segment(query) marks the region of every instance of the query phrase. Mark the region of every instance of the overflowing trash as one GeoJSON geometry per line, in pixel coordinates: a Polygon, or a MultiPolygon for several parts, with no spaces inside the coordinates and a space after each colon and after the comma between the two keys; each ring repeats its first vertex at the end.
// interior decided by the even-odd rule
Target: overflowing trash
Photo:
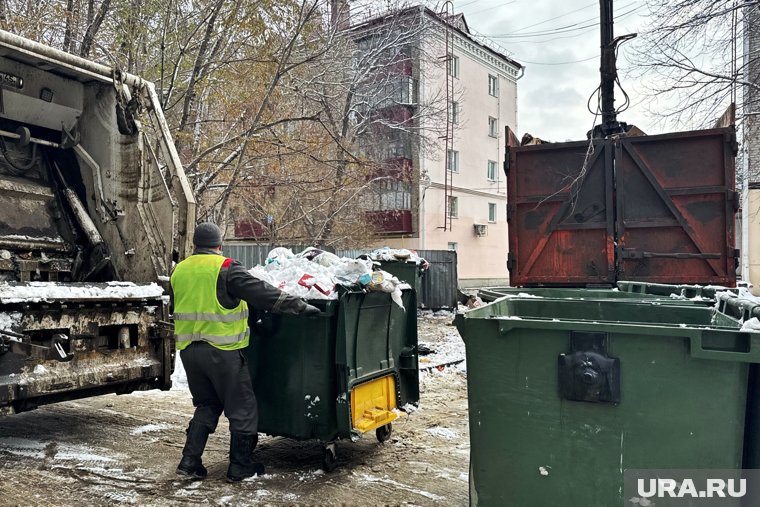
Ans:
{"type": "Polygon", "coordinates": [[[423,258],[418,256],[414,250],[402,249],[393,249],[388,247],[384,247],[373,251],[369,254],[369,258],[375,261],[387,261],[412,262],[420,266],[421,271],[428,269],[429,263],[423,258]]]}
{"type": "Polygon", "coordinates": [[[379,291],[389,293],[394,302],[403,308],[401,297],[402,290],[410,288],[408,284],[400,281],[394,276],[382,270],[373,270],[374,264],[372,260],[367,258],[350,259],[311,247],[297,254],[285,247],[277,247],[270,251],[263,266],[258,264],[249,271],[252,275],[292,295],[306,299],[338,299],[339,286],[350,288],[361,287],[368,291],[379,291]]]}

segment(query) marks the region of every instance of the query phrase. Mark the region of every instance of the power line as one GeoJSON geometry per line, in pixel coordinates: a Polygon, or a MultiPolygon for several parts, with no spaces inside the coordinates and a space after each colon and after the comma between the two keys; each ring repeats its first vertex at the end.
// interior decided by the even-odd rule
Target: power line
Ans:
{"type": "MultiPolygon", "coordinates": [[[[574,38],[596,31],[599,27],[598,23],[594,23],[587,25],[587,30],[580,27],[573,30],[569,30],[559,33],[572,33],[573,31],[582,30],[578,33],[541,40],[530,40],[526,39],[522,40],[516,40],[512,39],[508,41],[511,44],[542,44],[559,40],[574,38]]],[[[617,19],[617,22],[628,17],[634,12],[629,12],[620,15],[617,19]]],[[[545,36],[551,35],[547,33],[545,36]]]]}
{"type": "MultiPolygon", "coordinates": [[[[534,37],[539,37],[572,32],[598,26],[598,21],[594,18],[590,18],[576,23],[552,29],[520,34],[516,33],[510,33],[498,35],[487,35],[492,38],[503,39],[534,37]],[[584,25],[581,23],[590,23],[584,25]]],[[[619,20],[632,14],[643,7],[645,5],[638,5],[638,6],[617,15],[614,19],[619,21],[619,20]]],[[[630,7],[634,2],[624,7],[630,7]]]]}
{"type": "Polygon", "coordinates": [[[475,15],[484,12],[492,10],[497,8],[504,7],[508,5],[513,4],[517,2],[517,0],[512,0],[512,1],[494,6],[490,7],[474,12],[467,14],[470,15],[475,15]]]}
{"type": "Polygon", "coordinates": [[[585,6],[551,18],[515,30],[517,32],[543,24],[560,18],[579,11],[584,10],[590,7],[598,4],[598,2],[593,2],[585,6]]]}
{"type": "Polygon", "coordinates": [[[559,65],[563,65],[577,63],[588,61],[600,58],[599,54],[594,56],[582,59],[569,61],[559,62],[536,62],[524,60],[515,55],[514,57],[517,61],[521,63],[525,63],[535,65],[546,65],[550,66],[559,65]]]}
{"type": "Polygon", "coordinates": [[[481,1],[482,0],[472,0],[470,1],[455,7],[461,10],[463,7],[477,3],[481,1]]]}

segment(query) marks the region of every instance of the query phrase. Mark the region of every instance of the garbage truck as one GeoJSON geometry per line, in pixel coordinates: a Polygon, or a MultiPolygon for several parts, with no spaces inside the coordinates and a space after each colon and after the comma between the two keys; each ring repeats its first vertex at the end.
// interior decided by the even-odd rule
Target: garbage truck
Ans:
{"type": "Polygon", "coordinates": [[[168,314],[169,299],[164,294],[173,261],[190,253],[196,206],[172,140],[154,85],[140,77],[66,53],[0,30],[0,415],[11,415],[49,403],[109,393],[124,393],[148,389],[170,388],[174,349],[168,314]]]}

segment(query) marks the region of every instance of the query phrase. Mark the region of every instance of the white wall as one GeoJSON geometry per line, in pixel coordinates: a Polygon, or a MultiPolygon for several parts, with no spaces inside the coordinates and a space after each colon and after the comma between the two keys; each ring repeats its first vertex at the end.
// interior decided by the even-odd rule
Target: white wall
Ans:
{"type": "MultiPolygon", "coordinates": [[[[455,125],[454,150],[459,151],[459,172],[452,174],[452,195],[458,198],[458,216],[450,221],[450,229],[444,231],[446,205],[445,200],[445,145],[441,139],[434,148],[423,154],[420,161],[420,172],[430,175],[431,185],[427,190],[421,188],[420,238],[385,241],[389,246],[426,249],[447,249],[450,243],[457,243],[459,279],[462,286],[485,284],[505,284],[508,278],[506,263],[508,248],[508,234],[506,220],[506,183],[503,171],[504,151],[504,126],[508,125],[516,131],[516,101],[517,87],[514,78],[514,68],[504,69],[505,61],[499,59],[492,53],[457,34],[453,54],[459,58],[459,78],[454,79],[454,99],[459,103],[460,113],[459,123],[455,125]],[[498,98],[488,94],[488,74],[499,77],[498,98]],[[488,116],[498,119],[498,137],[489,137],[488,116]],[[488,160],[497,162],[496,181],[487,181],[488,160]],[[481,238],[474,234],[473,224],[487,224],[487,234],[481,238]],[[496,222],[490,224],[488,220],[488,203],[496,203],[496,222]]],[[[428,99],[443,93],[446,85],[444,66],[433,57],[422,64],[422,75],[420,79],[420,94],[428,99]]],[[[442,30],[428,42],[427,51],[432,57],[446,55],[442,30]]]]}

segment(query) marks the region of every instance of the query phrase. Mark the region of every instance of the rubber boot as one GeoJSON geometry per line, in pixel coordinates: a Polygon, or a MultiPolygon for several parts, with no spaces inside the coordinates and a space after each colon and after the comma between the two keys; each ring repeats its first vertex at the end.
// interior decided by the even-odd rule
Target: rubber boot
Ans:
{"type": "Polygon", "coordinates": [[[255,475],[263,475],[265,471],[264,465],[253,461],[253,451],[257,444],[258,438],[258,434],[248,435],[250,434],[231,433],[230,446],[230,462],[226,477],[229,482],[237,482],[255,475]]]}
{"type": "Polygon", "coordinates": [[[177,468],[177,474],[184,477],[194,480],[203,480],[208,474],[207,469],[203,466],[201,457],[205,448],[210,431],[207,427],[201,426],[191,421],[186,432],[187,436],[185,445],[183,449],[183,456],[177,468]]]}

